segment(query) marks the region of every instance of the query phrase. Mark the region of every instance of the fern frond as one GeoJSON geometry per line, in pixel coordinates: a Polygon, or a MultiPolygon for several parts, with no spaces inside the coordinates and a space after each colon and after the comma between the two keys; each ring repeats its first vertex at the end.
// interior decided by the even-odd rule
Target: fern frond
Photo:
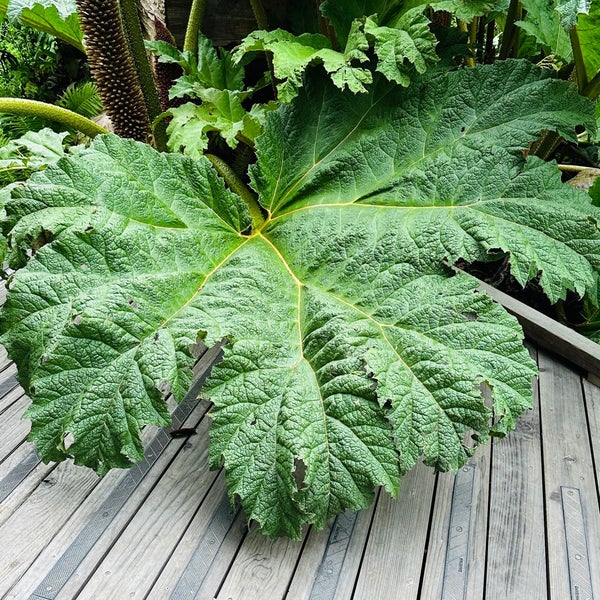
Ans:
{"type": "Polygon", "coordinates": [[[61,95],[56,102],[57,105],[70,110],[88,118],[93,118],[102,112],[103,108],[96,84],[90,81],[71,84],[61,95]]]}

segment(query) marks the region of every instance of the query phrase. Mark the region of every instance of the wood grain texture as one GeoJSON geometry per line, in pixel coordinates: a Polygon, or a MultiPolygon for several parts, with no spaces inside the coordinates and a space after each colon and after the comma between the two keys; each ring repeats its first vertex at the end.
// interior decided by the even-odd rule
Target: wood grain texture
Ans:
{"type": "Polygon", "coordinates": [[[599,384],[592,384],[591,382],[583,381],[583,388],[587,411],[588,422],[593,455],[597,481],[600,482],[600,389],[599,384]]]}
{"type": "Polygon", "coordinates": [[[492,447],[492,455],[489,535],[485,598],[491,600],[503,600],[520,597],[537,598],[546,598],[546,557],[544,539],[544,504],[542,478],[541,435],[539,412],[539,389],[535,384],[533,408],[522,415],[515,430],[492,447]]]}
{"type": "Polygon", "coordinates": [[[282,538],[273,540],[259,533],[256,529],[252,529],[246,537],[216,598],[220,600],[248,600],[254,598],[267,598],[271,600],[284,599],[303,545],[301,541],[292,541],[282,538]]]}
{"type": "Polygon", "coordinates": [[[357,600],[370,600],[375,597],[381,600],[401,598],[408,600],[417,597],[418,592],[435,480],[435,472],[419,462],[402,480],[400,494],[396,500],[392,500],[388,494],[382,493],[377,506],[354,597],[357,600]],[[382,578],[382,566],[386,575],[382,578]]]}
{"type": "Polygon", "coordinates": [[[197,428],[198,433],[187,441],[178,439],[171,442],[135,490],[101,539],[86,557],[81,570],[74,575],[58,596],[58,600],[65,600],[76,597],[82,600],[102,598],[143,598],[148,593],[193,516],[197,506],[202,503],[204,497],[214,481],[217,474],[208,470],[206,435],[209,424],[205,418],[197,428]]]}
{"type": "MultiPolygon", "coordinates": [[[[220,473],[206,498],[199,507],[197,511],[155,583],[146,600],[164,600],[170,597],[180,578],[186,569],[198,545],[206,534],[213,516],[218,509],[227,493],[224,473],[220,473]]],[[[246,530],[243,516],[240,512],[219,547],[213,549],[214,554],[205,558],[212,561],[202,583],[198,589],[197,597],[213,598],[220,586],[243,538],[246,530]]]]}
{"type": "MultiPolygon", "coordinates": [[[[53,469],[16,509],[0,528],[0,548],[10,548],[9,559],[0,561],[0,597],[11,589],[29,568],[36,558],[58,533],[69,519],[79,508],[99,481],[99,477],[92,471],[79,468],[70,463],[64,463],[60,469],[53,469]]],[[[1,510],[9,510],[12,497],[8,497],[6,509],[4,503],[1,510]]]]}
{"type": "MultiPolygon", "coordinates": [[[[322,568],[328,569],[328,564],[321,564],[328,559],[324,556],[331,531],[332,521],[323,531],[311,530],[306,546],[302,554],[287,595],[285,600],[309,600],[315,584],[322,568]]],[[[376,503],[356,515],[356,519],[346,551],[345,556],[335,558],[343,561],[335,587],[335,591],[332,597],[336,600],[344,600],[352,598],[364,550],[368,537],[376,503]]],[[[326,598],[322,600],[330,600],[326,598]]]]}
{"type": "MultiPolygon", "coordinates": [[[[488,446],[479,449],[469,463],[475,467],[469,531],[467,576],[465,598],[469,600],[481,600],[483,594],[486,564],[485,559],[487,543],[487,521],[488,515],[490,463],[490,450],[488,446]]],[[[442,597],[444,573],[455,476],[450,473],[439,474],[432,517],[420,598],[426,600],[442,597]]]]}
{"type": "Polygon", "coordinates": [[[561,485],[579,489],[587,527],[586,531],[593,582],[596,594],[600,594],[600,571],[597,567],[600,563],[600,518],[597,492],[581,383],[578,375],[545,353],[539,352],[541,417],[546,502],[549,586],[550,598],[557,600],[571,598],[563,511],[561,497],[561,485]]]}

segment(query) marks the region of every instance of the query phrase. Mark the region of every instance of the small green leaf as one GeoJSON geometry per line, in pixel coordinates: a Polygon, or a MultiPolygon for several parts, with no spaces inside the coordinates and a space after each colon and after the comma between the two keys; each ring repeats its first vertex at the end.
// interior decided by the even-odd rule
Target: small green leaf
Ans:
{"type": "Polygon", "coordinates": [[[429,29],[429,21],[419,10],[404,13],[386,27],[379,27],[373,19],[367,17],[364,28],[367,38],[373,38],[375,52],[378,56],[377,71],[382,73],[388,80],[397,82],[405,87],[409,85],[414,66],[417,72],[422,74],[438,60],[435,50],[437,41],[429,29]]]}

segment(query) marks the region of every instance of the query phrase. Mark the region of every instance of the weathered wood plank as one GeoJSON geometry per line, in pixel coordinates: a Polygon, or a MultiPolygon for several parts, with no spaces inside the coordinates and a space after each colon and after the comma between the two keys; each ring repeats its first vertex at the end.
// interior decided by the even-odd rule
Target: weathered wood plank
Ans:
{"type": "Polygon", "coordinates": [[[370,536],[361,568],[354,598],[361,600],[376,598],[380,600],[402,598],[407,600],[417,597],[419,586],[435,480],[435,472],[419,462],[403,479],[400,494],[396,500],[392,500],[388,494],[382,493],[376,508],[370,536]],[[386,576],[382,577],[382,566],[386,576]]]}
{"type": "Polygon", "coordinates": [[[171,598],[186,600],[202,597],[213,598],[226,574],[230,564],[233,560],[246,531],[243,515],[240,510],[225,532],[223,527],[215,526],[213,519],[218,515],[224,504],[229,508],[224,473],[220,473],[206,498],[199,507],[191,522],[164,567],[146,600],[164,600],[171,598]],[[188,575],[193,581],[187,587],[183,585],[187,580],[188,575]],[[200,593],[203,588],[205,593],[200,593]]]}
{"type": "MultiPolygon", "coordinates": [[[[17,598],[25,598],[32,590],[38,594],[38,584],[44,588],[41,592],[44,597],[55,598],[84,558],[89,561],[91,567],[89,573],[84,565],[77,574],[87,576],[100,560],[94,554],[102,545],[99,541],[109,525],[115,526],[114,520],[117,515],[126,520],[122,528],[110,527],[109,546],[124,527],[131,514],[126,511],[118,513],[136,490],[144,499],[143,482],[149,489],[168,465],[173,455],[186,440],[172,440],[167,433],[152,427],[146,427],[142,436],[144,442],[153,441],[146,450],[146,461],[126,472],[115,470],[110,472],[67,523],[60,532],[36,559],[35,564],[20,581],[15,592],[17,598]],[[157,475],[145,478],[148,470],[160,463],[162,458],[163,468],[156,468],[157,475]],[[53,588],[50,595],[44,591],[47,587],[53,588]]],[[[179,426],[189,418],[188,424],[194,426],[204,415],[208,407],[207,403],[197,404],[194,385],[186,399],[173,415],[174,426],[179,426]]],[[[219,353],[219,348],[214,348],[205,354],[194,369],[200,381],[206,373],[206,368],[219,353]]],[[[168,399],[168,406],[173,403],[168,399]]]]}
{"type": "Polygon", "coordinates": [[[562,364],[540,351],[539,356],[540,378],[540,400],[546,503],[549,581],[551,599],[561,600],[577,596],[577,592],[571,589],[569,577],[569,560],[565,530],[565,516],[561,486],[579,490],[585,522],[590,565],[595,565],[591,574],[596,594],[600,594],[600,571],[597,567],[600,562],[600,518],[597,493],[582,390],[579,376],[562,364]]]}
{"type": "Polygon", "coordinates": [[[373,516],[376,500],[372,506],[354,515],[348,515],[347,521],[344,514],[340,516],[341,522],[337,519],[329,523],[325,530],[317,531],[312,528],[285,600],[344,600],[352,598],[373,516]]]}
{"type": "Polygon", "coordinates": [[[504,600],[517,597],[546,598],[546,557],[544,539],[545,535],[540,423],[539,414],[539,389],[535,382],[533,408],[522,415],[515,430],[492,447],[492,460],[487,572],[485,596],[486,600],[504,600]]]}
{"type": "Polygon", "coordinates": [[[16,448],[24,442],[30,430],[30,422],[21,418],[24,412],[31,402],[22,392],[19,387],[7,395],[13,397],[10,405],[0,416],[2,423],[2,435],[0,438],[0,461],[9,456],[16,448]]]}
{"type": "Polygon", "coordinates": [[[207,447],[204,439],[207,429],[206,418],[198,426],[198,434],[187,440],[174,440],[167,447],[135,490],[104,533],[85,557],[81,565],[56,598],[64,600],[75,597],[82,599],[95,598],[141,598],[148,592],[177,543],[195,510],[217,475],[207,470],[207,447]]]}
{"type": "MultiPolygon", "coordinates": [[[[61,530],[43,550],[15,588],[16,598],[26,598],[30,594],[48,586],[55,588],[51,597],[75,597],[85,581],[95,570],[107,551],[125,528],[135,512],[169,465],[174,455],[187,441],[180,439],[167,444],[166,448],[151,465],[150,472],[143,476],[138,467],[126,471],[118,470],[111,471],[87,497],[77,512],[72,515],[61,530]]],[[[144,433],[144,442],[154,432],[149,428],[144,433]]]]}
{"type": "Polygon", "coordinates": [[[594,461],[593,459],[596,470],[596,478],[600,483],[600,387],[600,383],[594,384],[584,380],[583,385],[584,394],[587,410],[588,421],[594,461]]]}
{"type": "Polygon", "coordinates": [[[294,541],[283,538],[274,540],[266,537],[253,528],[247,535],[216,598],[220,600],[262,598],[273,600],[281,599],[285,596],[302,548],[302,542],[294,541]]]}
{"type": "MultiPolygon", "coordinates": [[[[468,600],[480,600],[483,596],[485,573],[485,560],[487,541],[487,527],[489,492],[489,480],[490,448],[486,446],[479,449],[468,464],[475,468],[470,516],[468,545],[465,577],[466,581],[464,598],[468,600]]],[[[428,548],[426,550],[426,560],[420,598],[424,600],[443,598],[443,586],[446,564],[448,557],[448,542],[455,476],[449,473],[438,475],[428,548]]]]}
{"type": "MultiPolygon", "coordinates": [[[[76,512],[99,481],[99,477],[91,471],[81,469],[70,463],[64,463],[61,468],[53,469],[0,527],[0,548],[10,548],[10,560],[0,561],[0,596],[8,592],[27,570],[41,552],[57,534],[72,515],[76,512]]],[[[15,501],[11,495],[1,509],[11,511],[11,503],[15,501]]]]}

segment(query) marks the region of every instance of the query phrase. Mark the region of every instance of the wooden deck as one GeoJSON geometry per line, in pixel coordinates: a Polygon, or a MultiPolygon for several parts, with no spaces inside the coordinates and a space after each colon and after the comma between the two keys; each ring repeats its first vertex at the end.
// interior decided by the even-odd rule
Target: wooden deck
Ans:
{"type": "MultiPolygon", "coordinates": [[[[598,484],[600,476],[600,390],[560,360],[533,348],[540,370],[534,409],[523,416],[516,431],[503,441],[482,449],[457,475],[438,474],[420,465],[404,479],[401,495],[395,502],[382,492],[373,508],[357,514],[343,514],[322,531],[308,530],[302,542],[273,541],[247,528],[242,514],[231,511],[226,496],[223,474],[207,470],[207,404],[194,401],[194,392],[175,412],[175,427],[197,428],[197,433],[186,438],[173,437],[165,431],[147,430],[147,461],[132,470],[112,472],[101,480],[94,473],[67,463],[48,465],[40,464],[26,439],[29,423],[19,419],[28,402],[14,379],[15,367],[0,355],[0,597],[15,599],[209,599],[230,600],[313,599],[407,600],[414,599],[600,599],[600,514],[598,484]]],[[[200,359],[199,372],[216,356],[211,350],[200,359]]]]}

